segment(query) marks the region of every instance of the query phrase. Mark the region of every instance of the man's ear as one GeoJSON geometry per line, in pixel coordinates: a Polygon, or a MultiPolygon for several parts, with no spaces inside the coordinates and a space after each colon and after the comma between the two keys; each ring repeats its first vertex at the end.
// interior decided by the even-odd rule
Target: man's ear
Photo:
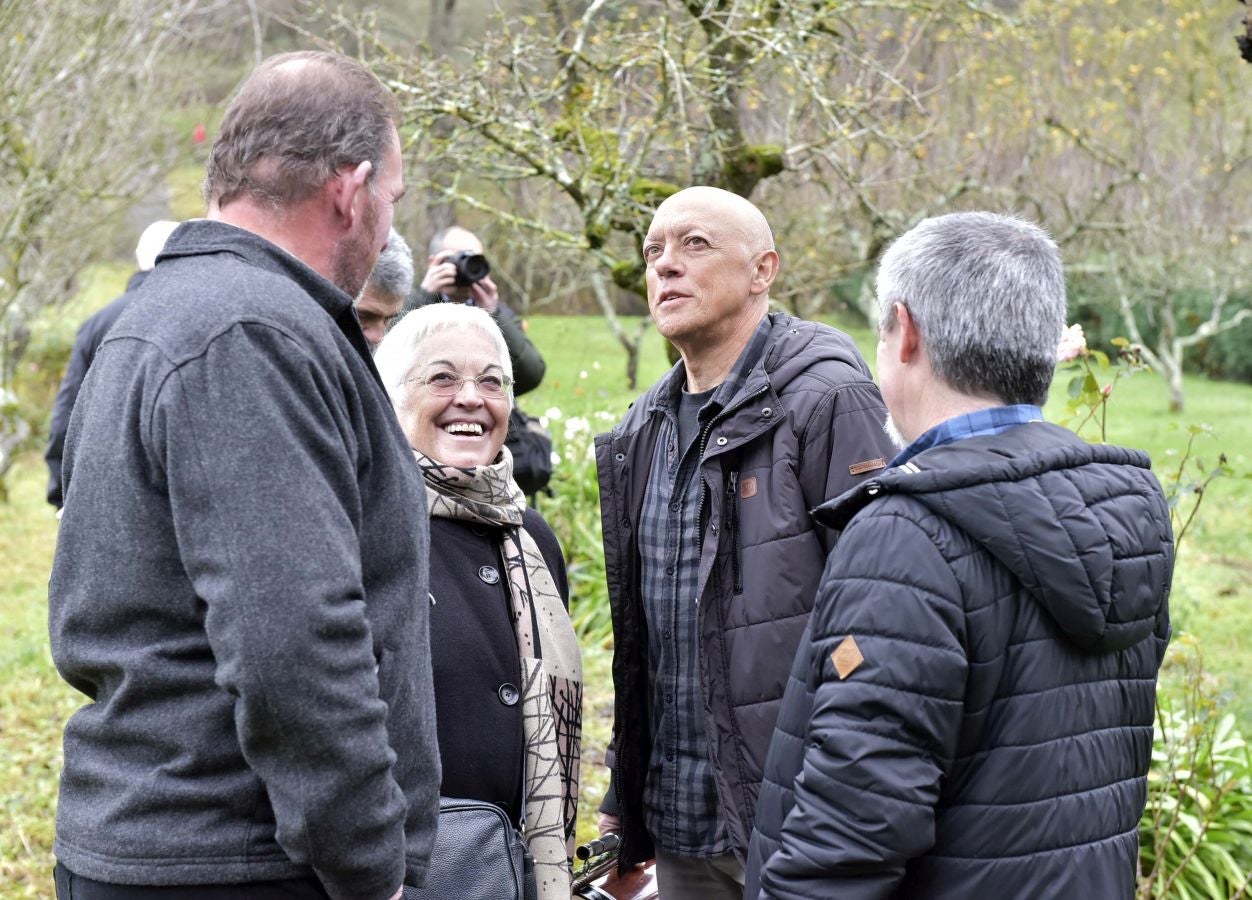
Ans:
{"type": "Polygon", "coordinates": [[[352,230],[357,223],[358,217],[362,215],[368,192],[367,182],[373,167],[371,162],[363,161],[354,168],[343,167],[330,182],[332,204],[344,230],[352,230]]]}
{"type": "Polygon", "coordinates": [[[768,250],[763,252],[755,263],[750,291],[752,295],[767,293],[779,270],[779,257],[776,251],[768,250]]]}
{"type": "Polygon", "coordinates": [[[912,317],[911,312],[905,304],[898,302],[894,302],[896,327],[900,329],[899,354],[899,362],[905,364],[916,361],[921,351],[921,336],[917,321],[912,317]]]}

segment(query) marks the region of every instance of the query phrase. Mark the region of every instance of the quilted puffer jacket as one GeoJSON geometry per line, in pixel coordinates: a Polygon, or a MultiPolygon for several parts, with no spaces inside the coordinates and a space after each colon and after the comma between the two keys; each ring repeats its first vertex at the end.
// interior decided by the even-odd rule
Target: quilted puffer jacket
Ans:
{"type": "Polygon", "coordinates": [[[1061,427],[1033,422],[1002,433],[933,448],[855,488],[816,513],[842,532],[824,573],[809,628],[797,654],[769,752],[749,853],[746,897],[867,899],[874,898],[1130,898],[1134,896],[1138,822],[1145,804],[1157,673],[1169,637],[1168,598],[1174,558],[1168,507],[1145,454],[1116,447],[1088,445],[1061,427]]]}

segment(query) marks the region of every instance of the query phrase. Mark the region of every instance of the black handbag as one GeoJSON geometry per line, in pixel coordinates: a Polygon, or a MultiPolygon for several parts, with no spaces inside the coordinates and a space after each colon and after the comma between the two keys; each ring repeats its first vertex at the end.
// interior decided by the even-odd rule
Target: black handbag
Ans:
{"type": "Polygon", "coordinates": [[[437,836],[422,888],[403,887],[403,900],[535,900],[537,889],[532,858],[520,834],[500,807],[488,802],[441,797],[437,836]]]}

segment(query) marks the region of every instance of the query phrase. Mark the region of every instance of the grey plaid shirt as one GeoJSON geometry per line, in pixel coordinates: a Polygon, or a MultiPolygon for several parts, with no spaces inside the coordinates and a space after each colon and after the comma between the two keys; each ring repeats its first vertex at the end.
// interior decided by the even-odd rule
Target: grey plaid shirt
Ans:
{"type": "Polygon", "coordinates": [[[721,817],[705,731],[705,701],[700,675],[700,630],[697,598],[702,508],[706,488],[697,474],[711,420],[731,403],[762,354],[769,334],[769,320],[763,320],[728,377],[701,410],[699,434],[687,449],[678,447],[677,415],[685,375],[676,369],[666,390],[659,393],[652,412],[665,416],[659,431],[639,524],[642,591],[649,639],[652,745],[644,794],[645,824],[656,844],[670,854],[703,857],[730,852],[730,835],[721,817]]]}

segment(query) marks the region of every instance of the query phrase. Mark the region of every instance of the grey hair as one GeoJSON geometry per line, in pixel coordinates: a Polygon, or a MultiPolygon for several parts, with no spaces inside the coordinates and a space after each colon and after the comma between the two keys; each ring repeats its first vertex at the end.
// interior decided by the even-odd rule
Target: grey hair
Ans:
{"type": "Polygon", "coordinates": [[[411,250],[407,243],[393,227],[389,233],[387,245],[378,258],[369,280],[370,286],[392,298],[407,299],[412,289],[414,278],[414,264],[411,250]]]}
{"type": "Polygon", "coordinates": [[[1058,343],[1065,326],[1066,298],[1063,267],[1057,245],[1042,228],[1020,217],[984,212],[964,212],[926,219],[895,241],[882,256],[877,275],[880,334],[896,325],[895,302],[903,304],[916,322],[935,375],[956,390],[969,395],[995,397],[1008,404],[1044,404],[1056,368],[1058,343]]]}
{"type": "Polygon", "coordinates": [[[262,62],[242,85],[228,107],[208,162],[204,191],[207,201],[223,206],[245,194],[276,209],[302,201],[318,190],[339,170],[368,161],[373,165],[366,182],[371,189],[391,144],[398,109],[394,96],[365,66],[338,54],[320,50],[279,54],[262,62]]]}
{"type": "MultiPolygon", "coordinates": [[[[438,332],[453,329],[476,328],[490,338],[495,346],[500,366],[511,383],[513,375],[512,363],[507,345],[498,325],[485,310],[462,303],[448,302],[437,302],[420,307],[401,318],[388,332],[378,347],[373,359],[396,412],[403,413],[407,409],[412,385],[406,382],[423,363],[417,352],[424,340],[438,332]]],[[[510,408],[514,399],[509,391],[510,408]]]]}

